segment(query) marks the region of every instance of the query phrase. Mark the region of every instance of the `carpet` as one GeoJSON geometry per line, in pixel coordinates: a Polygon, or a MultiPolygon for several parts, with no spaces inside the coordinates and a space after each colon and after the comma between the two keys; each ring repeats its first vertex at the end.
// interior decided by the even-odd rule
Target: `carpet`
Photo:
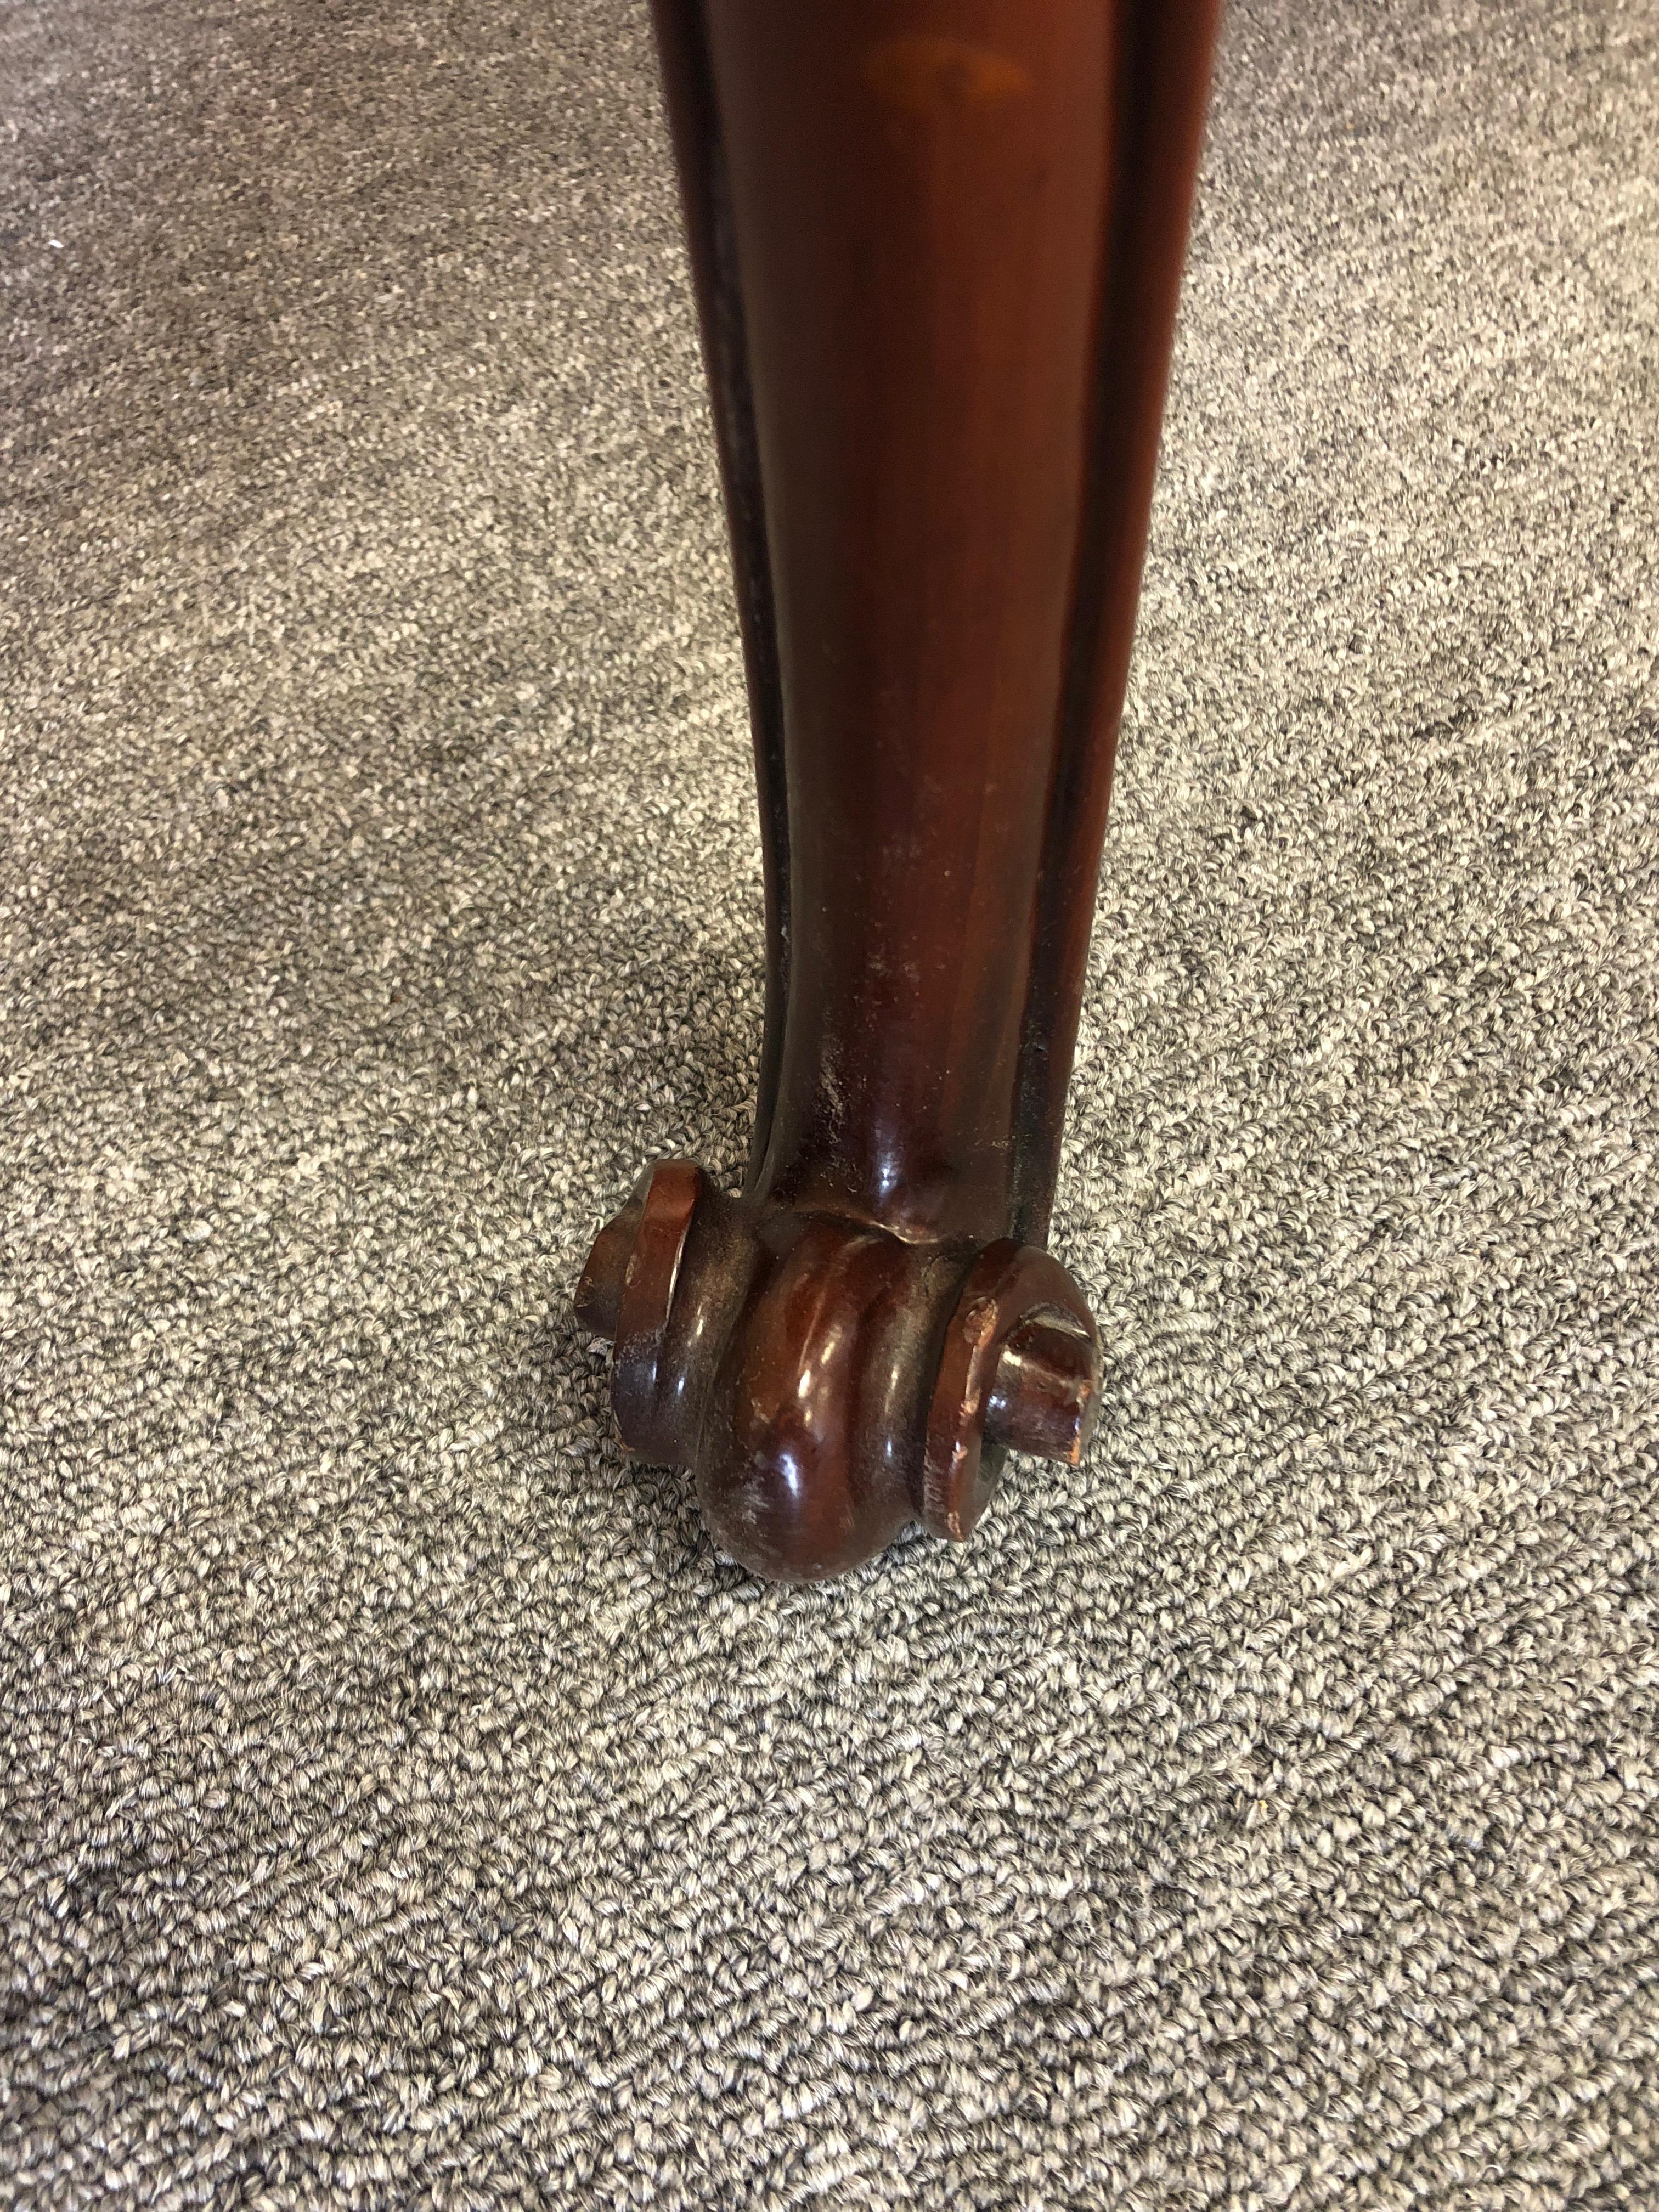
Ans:
{"type": "Polygon", "coordinates": [[[1109,1406],[1085,1465],[1019,1464],[969,1547],[912,1541],[843,1586],[762,1588],[712,1553],[682,1476],[625,1461],[570,1293],[588,1239],[647,1160],[684,1152],[736,1176],[759,1044],[759,866],[731,593],[665,137],[640,0],[52,1],[3,19],[4,399],[0,654],[0,2197],[22,2205],[1607,2208],[1659,2205],[1659,1644],[1653,1611],[1659,1457],[1659,714],[1653,548],[1659,540],[1659,19],[1642,1],[1235,8],[1216,83],[1054,1237],[1102,1319],[1109,1406]]]}

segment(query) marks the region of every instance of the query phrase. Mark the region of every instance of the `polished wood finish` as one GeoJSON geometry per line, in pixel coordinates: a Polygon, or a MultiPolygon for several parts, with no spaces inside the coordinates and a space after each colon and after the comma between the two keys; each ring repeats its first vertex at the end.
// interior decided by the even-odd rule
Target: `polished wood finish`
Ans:
{"type": "Polygon", "coordinates": [[[1048,1220],[1129,647],[1215,15],[1208,0],[654,0],[726,488],[755,737],[768,900],[767,1036],[749,1179],[741,1199],[725,1198],[688,1162],[657,1168],[596,1243],[578,1297],[584,1316],[616,1342],[612,1398],[623,1437],[637,1451],[695,1468],[702,1506],[720,1547],[763,1573],[797,1578],[837,1572],[872,1555],[911,1518],[960,1540],[984,1510],[1008,1447],[1077,1458],[1097,1405],[1099,1350],[1081,1291],[1042,1247],[1048,1220]]]}

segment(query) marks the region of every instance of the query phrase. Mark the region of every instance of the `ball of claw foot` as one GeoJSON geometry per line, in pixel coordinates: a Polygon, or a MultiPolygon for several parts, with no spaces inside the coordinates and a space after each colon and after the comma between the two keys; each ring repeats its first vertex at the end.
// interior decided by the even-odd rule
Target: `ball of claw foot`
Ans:
{"type": "Polygon", "coordinates": [[[705,1422],[696,1472],[699,1503],[718,1548],[758,1574],[780,1580],[814,1580],[842,1574],[879,1554],[914,1516],[907,1473],[915,1439],[913,1361],[905,1355],[907,1256],[892,1238],[821,1219],[809,1222],[774,1264],[732,1336],[705,1422]]]}

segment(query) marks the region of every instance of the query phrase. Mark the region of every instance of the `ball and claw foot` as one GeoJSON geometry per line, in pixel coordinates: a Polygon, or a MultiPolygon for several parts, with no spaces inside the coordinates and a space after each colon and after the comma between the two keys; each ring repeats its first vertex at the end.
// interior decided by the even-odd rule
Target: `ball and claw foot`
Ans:
{"type": "Polygon", "coordinates": [[[965,1540],[994,1492],[1008,1449],[1078,1463],[1099,1412],[1100,1356],[1093,1318],[1073,1277],[1046,1252],[1003,1238],[984,1245],[911,1242],[864,1219],[726,1197],[690,1161],[666,1160],[648,1172],[592,1248],[576,1295],[578,1317],[614,1346],[611,1400],[623,1443],[643,1457],[692,1469],[703,1515],[720,1548],[759,1575],[792,1582],[842,1574],[876,1555],[912,1520],[949,1540],[965,1540]]]}

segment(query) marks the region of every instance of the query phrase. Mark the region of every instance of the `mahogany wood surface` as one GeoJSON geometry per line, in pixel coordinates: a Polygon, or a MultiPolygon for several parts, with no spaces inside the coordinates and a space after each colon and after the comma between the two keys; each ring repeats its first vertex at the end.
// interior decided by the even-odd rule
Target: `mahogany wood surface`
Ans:
{"type": "Polygon", "coordinates": [[[1101,1361],[1085,1299],[1043,1244],[1050,1211],[1136,600],[1215,16],[1215,0],[653,0],[726,489],[755,737],[769,911],[766,1038],[748,1182],[733,1200],[685,1161],[659,1164],[596,1243],[577,1297],[583,1316],[615,1341],[613,1406],[631,1449],[695,1470],[702,1507],[720,1547],[763,1574],[797,1579],[839,1572],[872,1556],[911,1519],[960,1540],[990,1498],[1007,1448],[1079,1458],[1097,1403],[1101,1361]]]}

